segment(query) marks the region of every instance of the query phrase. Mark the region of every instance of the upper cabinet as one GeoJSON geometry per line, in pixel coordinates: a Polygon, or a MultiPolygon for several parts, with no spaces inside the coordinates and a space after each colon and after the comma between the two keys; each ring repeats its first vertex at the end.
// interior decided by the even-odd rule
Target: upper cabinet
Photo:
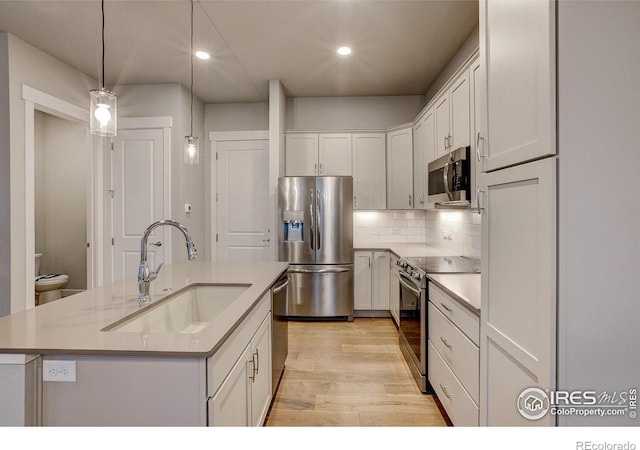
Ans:
{"type": "Polygon", "coordinates": [[[286,176],[352,176],[351,133],[292,133],[285,136],[285,170],[286,176]]]}
{"type": "Polygon", "coordinates": [[[352,137],[353,153],[353,174],[354,196],[353,204],[355,210],[386,209],[386,133],[354,133],[352,137]]]}
{"type": "Polygon", "coordinates": [[[554,24],[555,2],[541,1],[513,2],[497,2],[480,1],[480,52],[483,63],[486,102],[483,106],[487,120],[487,135],[482,147],[483,168],[485,172],[556,154],[555,116],[556,112],[555,101],[556,96],[554,79],[555,69],[555,28],[554,24]]]}
{"type": "Polygon", "coordinates": [[[413,209],[413,127],[408,127],[387,133],[387,209],[413,209]]]}
{"type": "Polygon", "coordinates": [[[469,75],[468,71],[464,71],[461,75],[452,82],[449,88],[438,97],[435,102],[435,158],[440,157],[457,148],[464,146],[468,146],[470,141],[470,108],[469,75]]]}

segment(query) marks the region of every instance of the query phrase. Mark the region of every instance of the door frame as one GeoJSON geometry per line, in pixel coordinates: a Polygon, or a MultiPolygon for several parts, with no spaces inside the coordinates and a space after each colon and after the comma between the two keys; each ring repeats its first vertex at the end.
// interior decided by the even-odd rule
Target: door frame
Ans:
{"type": "Polygon", "coordinates": [[[89,134],[89,110],[22,83],[22,98],[24,102],[24,115],[25,169],[24,173],[25,193],[25,266],[13,268],[12,272],[24,272],[25,309],[35,308],[35,225],[35,112],[39,111],[85,126],[85,147],[87,151],[86,169],[87,173],[87,231],[87,289],[101,284],[102,260],[103,249],[101,236],[103,232],[101,219],[102,215],[100,192],[104,181],[97,166],[103,151],[102,138],[89,134]]]}
{"type": "MultiPolygon", "coordinates": [[[[210,164],[209,168],[210,172],[209,201],[207,203],[210,210],[209,218],[210,224],[210,259],[217,262],[218,256],[216,237],[218,233],[217,218],[218,217],[217,206],[213,208],[213,204],[217,191],[217,150],[218,144],[222,142],[235,141],[265,140],[269,143],[269,130],[249,130],[245,131],[235,131],[209,132],[209,139],[211,151],[210,164]]],[[[271,215],[268,220],[269,225],[272,223],[273,211],[269,211],[271,215]]],[[[269,174],[266,175],[268,180],[269,174]]]]}
{"type": "MultiPolygon", "coordinates": [[[[126,117],[118,119],[119,125],[119,129],[124,130],[155,129],[161,129],[163,134],[163,209],[164,217],[172,217],[171,212],[171,203],[172,199],[171,182],[172,165],[171,156],[171,147],[173,120],[173,116],[149,116],[147,117],[126,117]]],[[[171,233],[165,233],[165,237],[163,247],[165,264],[170,264],[172,255],[171,251],[172,247],[172,242],[171,233]]],[[[112,244],[108,253],[108,267],[111,281],[113,277],[114,248],[112,244]]],[[[110,192],[113,192],[113,152],[110,152],[110,178],[109,182],[110,188],[110,192]]],[[[109,201],[110,209],[110,236],[113,236],[113,194],[109,201]]]]}

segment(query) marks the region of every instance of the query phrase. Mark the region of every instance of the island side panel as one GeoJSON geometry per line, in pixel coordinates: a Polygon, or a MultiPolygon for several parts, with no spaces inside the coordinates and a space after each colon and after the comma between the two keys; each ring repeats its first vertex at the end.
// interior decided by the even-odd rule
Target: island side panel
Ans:
{"type": "Polygon", "coordinates": [[[44,381],[42,399],[43,426],[206,426],[206,368],[204,359],[195,358],[130,357],[118,356],[45,356],[43,360],[76,360],[76,382],[44,381]]]}

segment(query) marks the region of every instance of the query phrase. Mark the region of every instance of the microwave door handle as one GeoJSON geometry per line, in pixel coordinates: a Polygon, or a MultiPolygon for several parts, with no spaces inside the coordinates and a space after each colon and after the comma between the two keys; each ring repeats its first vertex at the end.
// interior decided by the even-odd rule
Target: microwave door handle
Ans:
{"type": "Polygon", "coordinates": [[[450,163],[448,161],[444,166],[443,174],[444,180],[444,185],[445,191],[450,202],[451,201],[453,200],[453,197],[449,189],[449,179],[448,175],[449,171],[449,167],[450,163]]]}

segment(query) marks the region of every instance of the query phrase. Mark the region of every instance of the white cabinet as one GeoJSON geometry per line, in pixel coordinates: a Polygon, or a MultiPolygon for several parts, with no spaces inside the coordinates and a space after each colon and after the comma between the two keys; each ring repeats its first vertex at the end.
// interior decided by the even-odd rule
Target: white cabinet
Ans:
{"type": "Polygon", "coordinates": [[[481,425],[515,426],[552,425],[555,418],[552,414],[534,422],[523,418],[514,407],[520,393],[526,388],[534,386],[544,390],[555,390],[556,369],[556,158],[548,158],[484,174],[480,183],[480,203],[482,207],[482,285],[480,345],[481,351],[480,391],[481,425]]]}
{"type": "Polygon", "coordinates": [[[413,133],[412,126],[387,133],[387,209],[413,209],[413,133]]]}
{"type": "Polygon", "coordinates": [[[286,176],[352,176],[351,133],[290,133],[285,136],[285,170],[286,176]]]}
{"type": "Polygon", "coordinates": [[[208,398],[207,405],[209,426],[261,426],[265,420],[272,397],[271,370],[271,305],[270,293],[268,293],[214,355],[207,359],[207,388],[208,398]]]}
{"type": "Polygon", "coordinates": [[[389,311],[389,278],[390,256],[389,252],[385,251],[356,251],[354,255],[354,310],[375,311],[389,311]]]}
{"type": "Polygon", "coordinates": [[[386,208],[386,133],[353,133],[352,138],[353,162],[354,210],[373,210],[386,208]]]}
{"type": "Polygon", "coordinates": [[[452,82],[450,86],[435,102],[435,158],[440,157],[451,151],[463,146],[468,146],[470,141],[470,109],[469,86],[469,74],[466,70],[452,82]]]}
{"type": "Polygon", "coordinates": [[[487,125],[486,145],[483,151],[483,171],[491,171],[556,153],[556,147],[555,32],[555,14],[556,2],[537,0],[514,2],[480,0],[480,56],[485,74],[487,125]]]}
{"type": "Polygon", "coordinates": [[[399,280],[395,273],[397,269],[395,269],[398,258],[395,254],[391,253],[390,258],[389,281],[389,309],[392,317],[395,322],[396,326],[399,326],[400,322],[399,310],[400,306],[400,298],[399,291],[400,287],[399,280]]]}
{"type": "Polygon", "coordinates": [[[427,205],[428,191],[428,163],[434,159],[435,153],[435,120],[434,109],[429,109],[414,127],[413,132],[413,160],[414,202],[414,209],[426,209],[427,205]]]}
{"type": "Polygon", "coordinates": [[[482,67],[479,59],[473,62],[469,70],[471,110],[471,137],[471,157],[472,161],[471,166],[471,207],[478,211],[477,206],[477,185],[481,171],[481,161],[480,156],[482,149],[485,144],[486,131],[485,124],[485,114],[483,96],[482,67]]]}

